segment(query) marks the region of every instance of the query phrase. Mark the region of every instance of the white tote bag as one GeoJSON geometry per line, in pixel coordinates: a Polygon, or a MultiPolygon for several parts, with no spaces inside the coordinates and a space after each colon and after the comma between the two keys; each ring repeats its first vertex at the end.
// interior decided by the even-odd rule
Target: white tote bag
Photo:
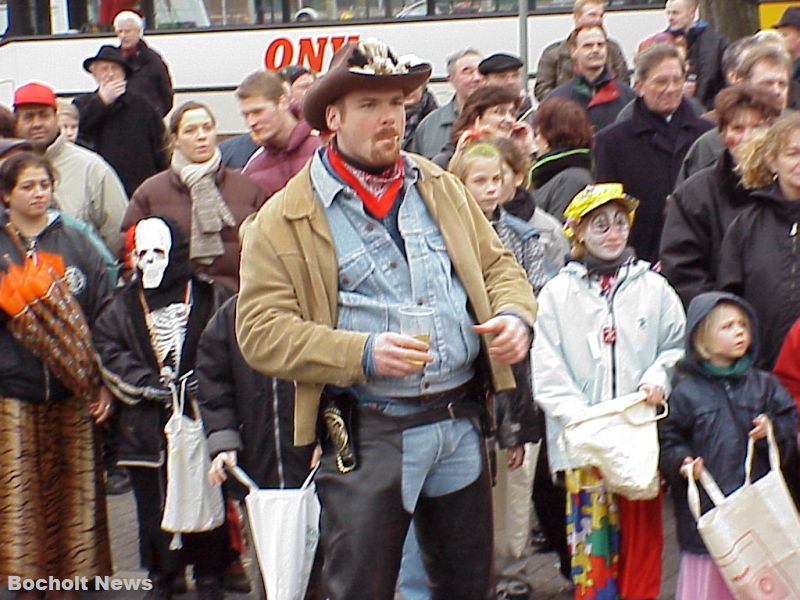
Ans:
{"type": "MultiPolygon", "coordinates": [[[[193,404],[196,420],[184,414],[187,375],[179,383],[179,392],[174,384],[170,384],[173,397],[173,412],[164,428],[167,444],[167,480],[165,506],[161,527],[165,531],[181,533],[209,531],[223,524],[225,517],[224,503],[221,488],[210,484],[207,479],[210,461],[205,433],[197,407],[193,404]]],[[[170,546],[172,550],[181,547],[180,536],[176,536],[170,546]]]]}
{"type": "Polygon", "coordinates": [[[665,404],[663,413],[657,414],[656,407],[645,404],[646,395],[642,392],[635,392],[587,407],[582,416],[569,422],[564,429],[565,450],[573,466],[596,466],[603,476],[603,488],[632,500],[652,499],[659,494],[659,477],[658,473],[659,449],[657,421],[667,416],[669,407],[665,404]]]}
{"type": "Polygon", "coordinates": [[[299,489],[262,489],[238,466],[230,470],[234,476],[249,489],[245,503],[255,548],[267,594],[268,600],[303,600],[309,581],[319,537],[320,505],[313,480],[316,468],[312,471],[299,489]]]}
{"type": "Polygon", "coordinates": [[[800,598],[800,518],[780,470],[780,459],[771,424],[768,424],[770,472],[756,482],[750,481],[755,444],[749,439],[745,466],[746,476],[744,485],[726,498],[710,474],[704,468],[699,479],[715,507],[701,516],[699,491],[693,473],[689,473],[687,494],[689,507],[697,523],[698,530],[711,556],[734,597],[743,600],[772,600],[800,598]]]}

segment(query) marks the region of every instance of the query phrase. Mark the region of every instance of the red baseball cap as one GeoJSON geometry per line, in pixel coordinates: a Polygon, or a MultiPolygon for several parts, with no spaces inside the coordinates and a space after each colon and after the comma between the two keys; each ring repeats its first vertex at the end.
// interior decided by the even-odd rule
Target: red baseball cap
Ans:
{"type": "Polygon", "coordinates": [[[53,90],[48,86],[35,82],[29,83],[18,88],[14,91],[13,104],[14,108],[26,105],[43,105],[57,108],[57,101],[53,90]]]}

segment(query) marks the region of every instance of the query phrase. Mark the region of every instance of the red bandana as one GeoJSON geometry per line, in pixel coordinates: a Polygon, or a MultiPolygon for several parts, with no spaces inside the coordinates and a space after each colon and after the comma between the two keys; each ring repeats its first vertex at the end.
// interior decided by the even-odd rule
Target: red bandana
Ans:
{"type": "Polygon", "coordinates": [[[337,152],[333,150],[333,144],[329,143],[327,151],[327,157],[331,166],[336,174],[349,186],[355,191],[369,213],[380,220],[385,217],[391,208],[403,182],[403,171],[402,162],[399,156],[396,164],[382,173],[377,175],[369,174],[346,163],[337,152]]]}

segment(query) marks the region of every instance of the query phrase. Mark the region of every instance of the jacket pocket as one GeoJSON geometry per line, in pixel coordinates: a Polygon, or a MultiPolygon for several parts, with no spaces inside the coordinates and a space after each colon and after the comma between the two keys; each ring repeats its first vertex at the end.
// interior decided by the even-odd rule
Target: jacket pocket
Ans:
{"type": "Polygon", "coordinates": [[[374,277],[378,277],[375,264],[367,255],[362,253],[344,261],[339,270],[338,315],[338,328],[351,331],[370,332],[382,332],[388,330],[388,301],[374,277]]]}

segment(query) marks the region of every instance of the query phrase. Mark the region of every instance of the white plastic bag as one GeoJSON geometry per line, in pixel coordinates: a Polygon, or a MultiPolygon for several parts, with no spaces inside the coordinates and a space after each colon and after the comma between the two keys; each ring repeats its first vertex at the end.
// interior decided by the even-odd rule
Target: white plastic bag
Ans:
{"type": "Polygon", "coordinates": [[[596,466],[602,474],[604,489],[632,500],[642,500],[656,498],[659,490],[659,477],[658,473],[659,447],[657,428],[657,421],[667,416],[669,408],[664,404],[664,411],[657,415],[656,408],[645,403],[646,395],[642,392],[635,392],[588,407],[580,418],[571,420],[564,429],[565,450],[572,464],[577,467],[596,466]]]}
{"type": "Polygon", "coordinates": [[[230,469],[234,476],[249,489],[245,503],[257,557],[269,600],[303,600],[309,581],[319,537],[320,505],[313,480],[316,469],[312,470],[300,489],[260,489],[239,466],[230,469]]]}
{"type": "Polygon", "coordinates": [[[743,600],[758,600],[800,598],[800,519],[780,470],[780,459],[771,424],[767,426],[771,472],[754,483],[750,480],[755,444],[749,439],[745,466],[746,476],[744,485],[726,498],[710,474],[704,468],[699,479],[715,507],[701,516],[699,492],[693,473],[689,468],[687,497],[690,510],[697,521],[698,530],[711,556],[734,597],[743,600]]]}
{"type": "MultiPolygon", "coordinates": [[[[164,428],[167,442],[167,480],[165,506],[161,527],[165,531],[181,533],[209,531],[223,524],[225,517],[224,505],[221,487],[211,486],[207,479],[210,462],[206,438],[197,407],[193,406],[197,419],[184,415],[187,378],[184,376],[179,385],[179,391],[172,384],[173,400],[173,412],[164,428]]],[[[181,546],[180,536],[176,536],[170,546],[172,550],[181,546]]]]}

